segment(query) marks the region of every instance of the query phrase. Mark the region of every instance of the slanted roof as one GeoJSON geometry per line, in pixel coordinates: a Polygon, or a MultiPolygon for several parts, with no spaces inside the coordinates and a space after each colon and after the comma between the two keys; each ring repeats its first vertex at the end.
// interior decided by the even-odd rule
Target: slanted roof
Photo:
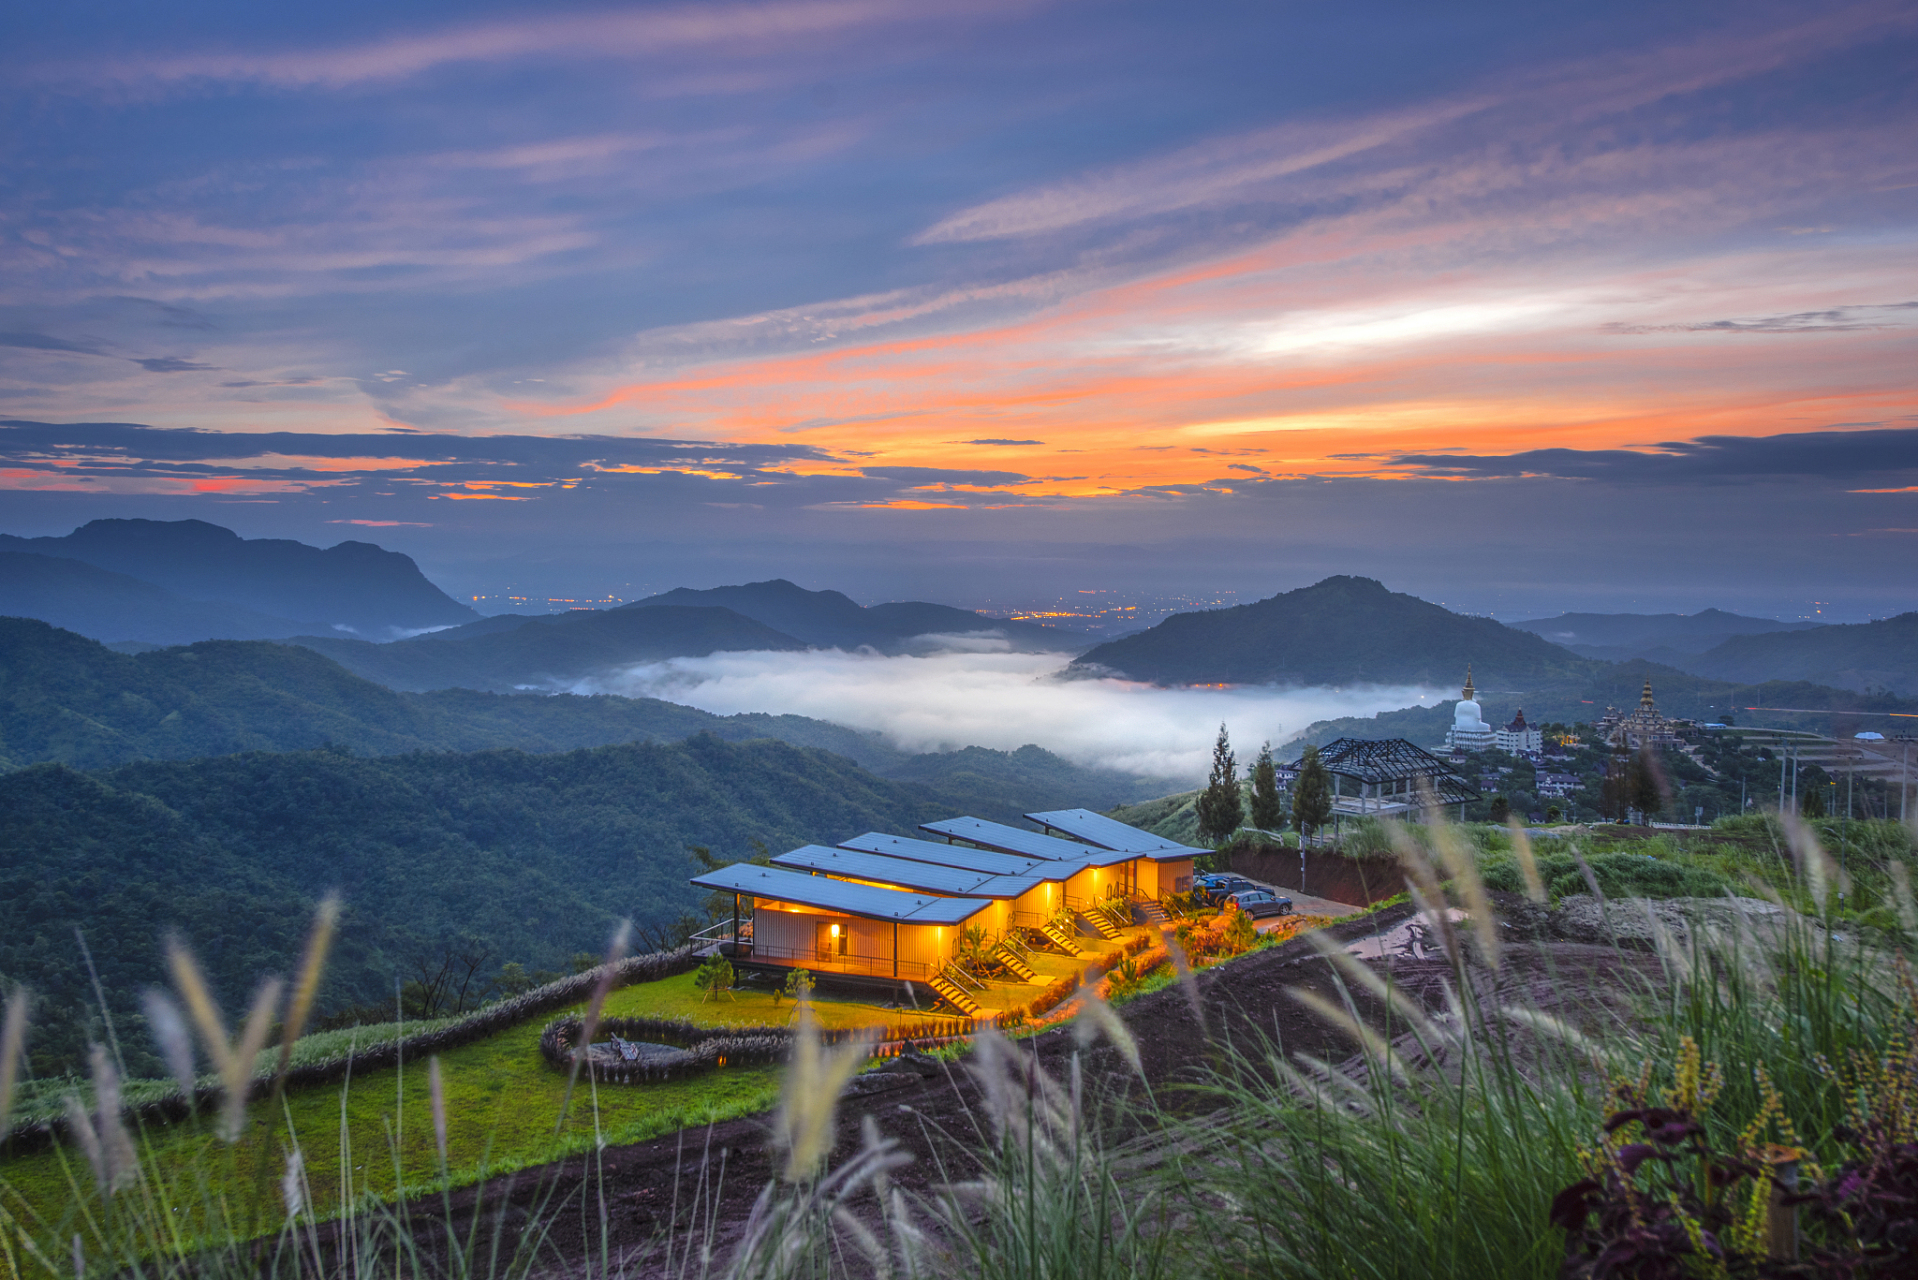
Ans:
{"type": "Polygon", "coordinates": [[[961,897],[945,897],[858,884],[782,868],[739,863],[691,878],[691,883],[701,887],[737,893],[878,920],[931,925],[957,925],[992,906],[989,900],[961,897]]]}
{"type": "Polygon", "coordinates": [[[876,853],[809,845],[772,858],[773,866],[814,873],[855,878],[905,889],[952,897],[1015,898],[1045,883],[1041,877],[996,875],[965,868],[939,865],[876,853]]]}
{"type": "MultiPolygon", "coordinates": [[[[1342,738],[1319,748],[1319,760],[1328,771],[1366,783],[1377,783],[1404,779],[1425,780],[1438,804],[1465,803],[1479,799],[1481,794],[1475,786],[1447,763],[1404,739],[1373,740],[1342,738]]],[[[1297,769],[1303,766],[1303,758],[1287,767],[1297,769]]]]}
{"type": "Polygon", "coordinates": [[[988,849],[1086,866],[1102,867],[1129,860],[1137,854],[1118,852],[969,817],[961,817],[922,825],[920,829],[976,844],[988,849]]]}
{"type": "Polygon", "coordinates": [[[993,875],[1039,875],[1046,879],[1064,880],[1078,868],[1065,862],[985,849],[969,845],[932,841],[873,832],[840,842],[838,847],[952,867],[963,868],[993,875]]]}
{"type": "Polygon", "coordinates": [[[1157,860],[1192,857],[1206,851],[1191,848],[1092,811],[1080,808],[1026,814],[1027,818],[1051,830],[1062,831],[1077,839],[1102,848],[1157,860]]]}

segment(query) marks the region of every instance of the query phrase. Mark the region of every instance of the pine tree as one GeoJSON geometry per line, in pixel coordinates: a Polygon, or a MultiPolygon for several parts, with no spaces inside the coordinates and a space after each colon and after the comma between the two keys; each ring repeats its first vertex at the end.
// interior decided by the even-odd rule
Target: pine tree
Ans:
{"type": "Polygon", "coordinates": [[[1244,815],[1236,765],[1225,726],[1222,722],[1214,749],[1212,765],[1207,786],[1196,804],[1199,822],[1199,837],[1202,842],[1215,845],[1229,837],[1242,825],[1244,815]]]}
{"type": "Polygon", "coordinates": [[[1302,836],[1310,835],[1330,820],[1333,811],[1331,777],[1321,760],[1317,747],[1309,746],[1304,751],[1300,774],[1294,790],[1293,805],[1294,817],[1302,836]]]}
{"type": "Polygon", "coordinates": [[[1250,811],[1252,826],[1262,830],[1276,832],[1283,830],[1285,822],[1285,810],[1283,797],[1277,785],[1276,770],[1269,741],[1263,744],[1251,772],[1251,785],[1250,811]]]}

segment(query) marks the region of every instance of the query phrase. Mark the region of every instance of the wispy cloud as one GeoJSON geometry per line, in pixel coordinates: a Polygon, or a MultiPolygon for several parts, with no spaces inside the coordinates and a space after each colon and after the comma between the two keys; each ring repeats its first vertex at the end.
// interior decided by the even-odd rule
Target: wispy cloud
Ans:
{"type": "Polygon", "coordinates": [[[538,16],[473,23],[320,48],[277,51],[203,52],[42,68],[33,78],[45,80],[114,80],[126,82],[250,82],[292,89],[332,89],[412,78],[458,65],[515,63],[538,59],[584,61],[682,56],[697,51],[740,52],[778,48],[860,29],[940,20],[937,12],[896,0],[786,0],[782,3],[688,5],[578,13],[544,13],[538,16]]]}

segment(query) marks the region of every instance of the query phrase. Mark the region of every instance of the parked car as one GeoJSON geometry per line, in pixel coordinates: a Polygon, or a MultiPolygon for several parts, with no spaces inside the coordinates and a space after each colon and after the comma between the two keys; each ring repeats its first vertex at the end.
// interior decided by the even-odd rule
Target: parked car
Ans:
{"type": "Polygon", "coordinates": [[[1242,877],[1226,873],[1206,873],[1194,877],[1194,892],[1212,905],[1218,905],[1226,895],[1237,891],[1255,889],[1260,887],[1242,877]]]}
{"type": "Polygon", "coordinates": [[[1291,899],[1278,896],[1266,890],[1250,888],[1234,892],[1226,896],[1225,901],[1237,907],[1256,919],[1269,916],[1290,914],[1294,908],[1291,899]]]}

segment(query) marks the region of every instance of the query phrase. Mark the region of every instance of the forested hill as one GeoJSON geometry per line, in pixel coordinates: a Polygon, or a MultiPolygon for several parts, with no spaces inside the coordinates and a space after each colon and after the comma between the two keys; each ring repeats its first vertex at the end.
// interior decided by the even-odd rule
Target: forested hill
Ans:
{"type": "Polygon", "coordinates": [[[1084,654],[1073,666],[1085,672],[1112,671],[1133,679],[1171,685],[1232,683],[1336,686],[1354,684],[1461,686],[1469,663],[1480,685],[1526,685],[1583,671],[1595,665],[1529,632],[1509,628],[1493,620],[1463,616],[1407,594],[1391,592],[1373,579],[1339,576],[1245,606],[1171,616],[1149,630],[1101,645],[1084,654]]]}
{"type": "Polygon", "coordinates": [[[955,607],[925,602],[896,602],[863,607],[837,590],[810,591],[782,578],[768,581],[700,590],[680,588],[619,607],[615,612],[677,606],[719,606],[733,610],[815,647],[853,649],[866,646],[885,652],[901,651],[916,637],[937,634],[962,634],[995,631],[1016,649],[1039,652],[1073,651],[1085,645],[1083,636],[1032,623],[1000,620],[955,607]]]}
{"type": "Polygon", "coordinates": [[[1853,689],[1884,688],[1909,696],[1918,696],[1918,612],[1911,612],[1867,623],[1820,626],[1816,629],[1732,637],[1687,664],[1702,675],[1733,680],[1774,679],[1809,680],[1853,689]]]}
{"type": "Polygon", "coordinates": [[[555,615],[507,620],[489,619],[457,630],[383,644],[349,639],[301,636],[289,642],[323,653],[356,673],[395,690],[420,691],[455,687],[501,692],[530,688],[547,690],[569,688],[582,678],[628,665],[726,651],[791,651],[805,648],[800,641],[725,607],[663,607],[643,610],[581,610],[555,615]]]}
{"type": "Polygon", "coordinates": [[[750,713],[722,716],[659,700],[534,694],[500,695],[456,689],[427,694],[399,694],[352,674],[309,649],[269,643],[217,641],[130,656],[34,620],[0,618],[0,770],[51,760],[90,770],[144,759],[184,759],[254,750],[294,752],[330,744],[361,754],[386,755],[417,751],[470,751],[509,747],[541,752],[637,741],[676,741],[703,732],[731,742],[767,738],[836,752],[883,775],[935,782],[988,799],[1015,794],[1035,799],[1035,807],[1112,804],[1150,794],[1158,782],[1075,765],[1031,746],[1013,753],[983,750],[917,755],[901,751],[874,734],[802,716],[750,713]]]}
{"type": "MultiPolygon", "coordinates": [[[[507,961],[558,969],[576,952],[602,948],[616,919],[661,925],[696,907],[689,843],[735,859],[750,856],[755,838],[776,851],[810,842],[829,844],[869,830],[911,833],[918,823],[963,812],[1014,823],[1038,793],[999,784],[997,800],[977,791],[883,779],[834,754],[766,741],[732,744],[704,734],[681,743],[615,746],[551,755],[507,751],[366,758],[331,750],[135,764],[91,775],[46,764],[0,776],[0,975],[36,990],[40,1068],[81,1060],[86,977],[73,932],[83,930],[105,988],[130,1019],[139,989],[160,980],[158,941],[172,928],[191,941],[230,1008],[238,1007],[261,972],[288,972],[317,897],[337,886],[348,904],[322,1004],[325,1008],[391,999],[395,976],[409,977],[411,961],[468,934],[491,946],[487,977],[507,961]]],[[[121,1024],[122,1042],[146,1044],[121,1024]]]]}
{"type": "MultiPolygon", "coordinates": [[[[423,575],[410,557],[366,542],[348,541],[324,549],[285,539],[243,539],[230,529],[198,520],[101,519],[93,521],[62,537],[23,538],[0,534],[0,549],[75,560],[150,583],[193,601],[218,601],[325,630],[342,627],[361,635],[383,639],[403,630],[471,622],[479,616],[472,608],[450,598],[423,575]]],[[[128,638],[151,638],[122,632],[128,638]]]]}

